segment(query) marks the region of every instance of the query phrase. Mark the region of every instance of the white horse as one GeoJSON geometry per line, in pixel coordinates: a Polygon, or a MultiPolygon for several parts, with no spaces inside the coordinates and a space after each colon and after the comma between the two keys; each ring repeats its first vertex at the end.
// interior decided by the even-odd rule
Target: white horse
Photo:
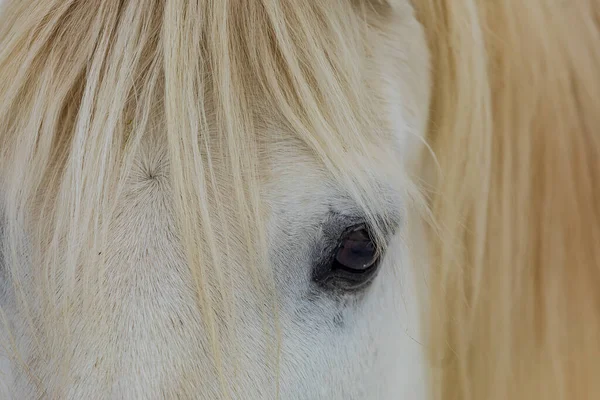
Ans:
{"type": "Polygon", "coordinates": [[[484,399],[575,398],[600,392],[592,371],[599,365],[600,297],[592,284],[597,275],[600,216],[594,199],[599,187],[596,102],[600,100],[598,5],[590,0],[557,11],[543,2],[455,0],[101,0],[7,0],[0,10],[0,193],[2,382],[8,399],[484,399]],[[559,214],[566,207],[577,207],[578,213],[559,214]],[[572,316],[577,306],[586,316],[572,316]]]}

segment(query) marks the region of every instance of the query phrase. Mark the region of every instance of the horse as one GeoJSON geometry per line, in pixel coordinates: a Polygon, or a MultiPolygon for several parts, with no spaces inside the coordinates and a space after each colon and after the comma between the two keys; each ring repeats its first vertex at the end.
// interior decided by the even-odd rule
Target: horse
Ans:
{"type": "Polygon", "coordinates": [[[600,393],[596,372],[600,366],[600,206],[600,113],[600,5],[599,1],[497,0],[244,0],[5,0],[0,6],[0,290],[3,399],[517,399],[595,399],[600,393]]]}

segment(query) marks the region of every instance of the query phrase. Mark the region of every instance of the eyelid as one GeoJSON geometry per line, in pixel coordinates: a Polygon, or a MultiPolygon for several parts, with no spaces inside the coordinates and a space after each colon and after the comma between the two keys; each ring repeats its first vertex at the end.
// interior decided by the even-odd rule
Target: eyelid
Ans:
{"type": "MultiPolygon", "coordinates": [[[[315,264],[321,264],[328,263],[333,258],[340,244],[340,238],[352,231],[365,228],[373,239],[373,229],[364,216],[356,215],[345,215],[335,212],[331,212],[328,219],[322,225],[322,242],[315,244],[320,248],[319,255],[315,264]]],[[[386,246],[381,247],[377,245],[379,255],[383,255],[386,246]]],[[[384,232],[385,242],[389,241],[391,234],[384,232]]]]}
{"type": "Polygon", "coordinates": [[[339,231],[337,235],[338,237],[343,233],[347,232],[349,228],[363,224],[369,231],[369,232],[375,236],[375,232],[380,231],[383,241],[381,244],[383,248],[399,228],[401,224],[401,219],[399,215],[393,215],[387,214],[385,217],[376,215],[374,219],[379,220],[376,227],[374,227],[372,222],[369,222],[365,214],[346,214],[334,210],[330,210],[330,218],[337,222],[338,221],[339,226],[344,226],[339,231]]]}

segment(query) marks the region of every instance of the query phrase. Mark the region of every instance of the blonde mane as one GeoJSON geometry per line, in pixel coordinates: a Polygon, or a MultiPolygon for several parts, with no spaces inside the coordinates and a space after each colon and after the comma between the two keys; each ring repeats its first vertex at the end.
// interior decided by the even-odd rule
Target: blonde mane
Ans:
{"type": "MultiPolygon", "coordinates": [[[[390,6],[387,1],[347,0],[310,1],[142,0],[136,1],[12,0],[0,8],[0,193],[3,274],[11,280],[29,327],[42,362],[50,350],[65,355],[57,367],[67,371],[73,347],[69,332],[74,304],[82,302],[89,311],[107,295],[104,284],[105,242],[142,139],[152,131],[164,131],[168,144],[169,180],[156,177],[156,184],[171,185],[180,237],[198,296],[198,307],[209,336],[214,364],[225,397],[231,396],[222,373],[222,343],[235,338],[235,315],[226,273],[230,264],[248,265],[248,274],[265,302],[265,336],[277,364],[279,337],[272,277],[266,261],[265,208],[259,191],[266,178],[263,128],[273,122],[287,127],[336,180],[343,183],[370,220],[382,245],[385,218],[375,216],[382,200],[369,175],[370,162],[356,163],[372,151],[395,174],[395,155],[381,144],[390,133],[378,130],[382,99],[374,98],[364,64],[373,57],[367,38],[385,19],[390,6]],[[43,310],[32,309],[22,290],[25,284],[34,286],[45,300],[43,310]],[[230,240],[243,243],[243,254],[232,254],[230,240]],[[19,271],[26,265],[32,266],[26,283],[19,271]],[[241,232],[240,237],[228,238],[227,231],[241,232]]],[[[413,0],[429,40],[434,78],[429,137],[439,171],[430,194],[432,267],[424,294],[432,394],[435,399],[481,400],[579,399],[600,397],[600,339],[600,72],[600,3],[596,0],[563,1],[537,0],[413,0]]],[[[409,184],[409,197],[419,198],[409,184]]]]}
{"type": "MultiPolygon", "coordinates": [[[[368,175],[369,165],[350,164],[348,153],[367,154],[371,148],[381,152],[381,160],[392,159],[378,142],[390,133],[377,131],[377,99],[372,99],[363,65],[371,55],[365,39],[368,24],[377,20],[380,11],[358,2],[350,14],[347,0],[299,4],[269,0],[242,3],[218,0],[162,2],[158,0],[85,2],[61,0],[7,2],[0,17],[0,168],[4,225],[4,263],[18,293],[24,284],[34,284],[46,300],[45,310],[31,310],[24,295],[18,296],[33,334],[45,339],[38,352],[59,348],[64,355],[60,368],[69,369],[71,307],[80,300],[91,313],[107,292],[103,284],[106,236],[115,217],[114,205],[120,197],[142,140],[148,131],[165,130],[168,141],[170,178],[181,238],[197,292],[199,309],[207,329],[223,391],[227,393],[227,383],[223,382],[221,344],[230,337],[235,314],[226,280],[227,264],[233,262],[249,265],[248,273],[269,306],[265,313],[276,314],[270,271],[265,267],[264,206],[260,201],[259,180],[265,180],[261,131],[271,116],[296,133],[298,141],[316,155],[331,174],[346,186],[378,229],[386,228],[373,215],[379,201],[368,175]],[[246,254],[229,254],[227,231],[235,225],[246,254]],[[20,282],[17,271],[28,263],[35,267],[31,283],[20,282]],[[84,265],[99,265],[98,270],[89,271],[84,265]]],[[[276,326],[266,326],[268,338],[276,338],[271,347],[276,349],[279,334],[276,326]]]]}
{"type": "Polygon", "coordinates": [[[432,199],[434,216],[442,233],[432,251],[434,257],[430,288],[431,309],[427,311],[434,377],[434,398],[467,400],[592,399],[600,397],[600,384],[595,374],[600,370],[600,139],[600,2],[593,0],[568,2],[550,1],[423,0],[414,2],[427,31],[434,60],[434,87],[430,139],[442,171],[432,199]]]}

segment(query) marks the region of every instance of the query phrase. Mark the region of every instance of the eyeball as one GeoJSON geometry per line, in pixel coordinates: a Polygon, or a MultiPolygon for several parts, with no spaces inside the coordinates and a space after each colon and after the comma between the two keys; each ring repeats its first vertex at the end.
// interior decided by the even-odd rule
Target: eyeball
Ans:
{"type": "Polygon", "coordinates": [[[368,228],[365,224],[361,224],[346,229],[339,238],[338,244],[326,265],[320,268],[313,278],[318,283],[339,289],[348,290],[356,290],[364,287],[372,281],[378,272],[381,254],[368,228]]]}

